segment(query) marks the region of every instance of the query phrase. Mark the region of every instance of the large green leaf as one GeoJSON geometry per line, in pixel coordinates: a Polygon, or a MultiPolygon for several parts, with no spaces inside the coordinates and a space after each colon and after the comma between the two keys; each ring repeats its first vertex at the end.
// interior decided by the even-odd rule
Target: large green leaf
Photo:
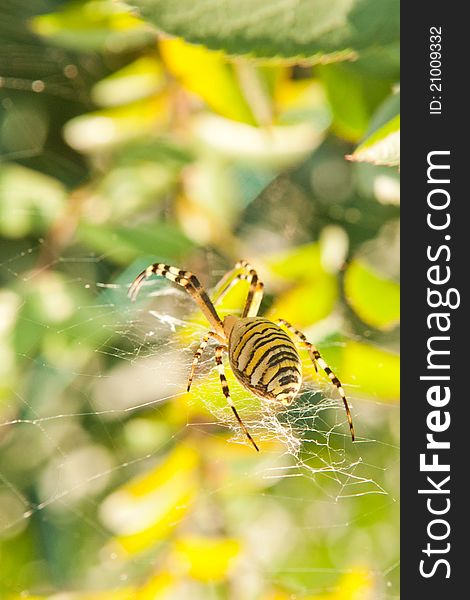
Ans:
{"type": "Polygon", "coordinates": [[[362,72],[355,63],[349,64],[343,63],[318,66],[315,71],[320,77],[325,86],[333,115],[333,128],[338,135],[349,141],[357,142],[366,133],[373,115],[377,108],[390,93],[391,87],[387,80],[378,78],[362,72]]]}
{"type": "Polygon", "coordinates": [[[217,2],[210,0],[178,0],[133,0],[133,4],[139,8],[143,17],[151,22],[164,32],[181,37],[190,42],[203,44],[211,49],[220,49],[234,55],[247,54],[262,58],[279,58],[288,59],[299,58],[321,60],[323,55],[359,51],[367,47],[392,43],[399,37],[399,5],[397,0],[382,0],[379,7],[373,0],[297,0],[294,4],[289,0],[221,0],[217,2]]]}

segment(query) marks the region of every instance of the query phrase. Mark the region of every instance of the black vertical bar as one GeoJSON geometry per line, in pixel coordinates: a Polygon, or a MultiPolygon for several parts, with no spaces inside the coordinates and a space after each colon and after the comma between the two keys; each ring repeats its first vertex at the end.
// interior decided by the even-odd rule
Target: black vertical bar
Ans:
{"type": "MultiPolygon", "coordinates": [[[[466,179],[470,174],[469,145],[468,50],[470,31],[459,4],[429,0],[425,3],[403,2],[401,6],[401,52],[402,74],[401,92],[402,258],[402,416],[401,535],[402,599],[423,598],[427,600],[470,597],[467,573],[470,569],[467,541],[470,532],[468,511],[470,488],[468,449],[470,425],[466,423],[470,398],[465,385],[465,375],[470,369],[466,340],[470,333],[467,299],[470,270],[468,264],[470,195],[466,179]],[[429,306],[427,289],[440,291],[443,297],[451,290],[449,304],[455,305],[460,297],[460,307],[429,306]],[[449,465],[449,471],[429,470],[420,466],[420,454],[428,465],[435,459],[439,465],[449,465]],[[434,355],[431,360],[442,368],[429,368],[429,343],[433,349],[449,350],[450,354],[434,355]],[[450,442],[450,448],[428,449],[430,433],[435,441],[450,442]],[[428,389],[434,386],[441,391],[433,407],[428,400],[428,389]],[[436,405],[445,392],[445,386],[451,391],[448,404],[436,405]],[[429,162],[450,165],[450,169],[431,169],[428,177],[429,162]],[[450,324],[448,331],[440,331],[432,313],[446,314],[439,319],[442,330],[450,324]],[[451,198],[448,207],[436,210],[428,204],[445,206],[447,197],[451,198]],[[449,275],[447,283],[432,283],[430,279],[444,280],[449,275]],[[432,430],[439,427],[445,428],[440,433],[432,430]],[[443,337],[429,342],[433,336],[443,337]]],[[[438,294],[433,294],[430,301],[439,305],[438,294]]]]}

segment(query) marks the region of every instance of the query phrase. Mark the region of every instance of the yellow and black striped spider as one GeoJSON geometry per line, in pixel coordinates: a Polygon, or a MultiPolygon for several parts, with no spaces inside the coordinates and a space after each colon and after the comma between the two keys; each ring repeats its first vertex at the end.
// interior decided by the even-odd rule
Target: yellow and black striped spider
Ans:
{"type": "Polygon", "coordinates": [[[196,302],[212,327],[211,331],[205,334],[195,354],[188,381],[187,390],[189,392],[197,364],[210,338],[220,342],[215,351],[215,358],[224,395],[244,433],[257,451],[259,449],[239,415],[231,398],[223,366],[223,352],[227,349],[230,365],[236,377],[245,388],[260,398],[287,406],[291,404],[299,392],[302,381],[301,361],[296,346],[288,334],[281,329],[281,325],[297,337],[301,346],[307,349],[316,371],[319,365],[337,388],[344,403],[353,442],[355,437],[351,414],[345,394],[340,382],[321,356],[317,348],[307,340],[304,334],[281,318],[275,323],[257,315],[263,295],[263,285],[256,272],[247,261],[240,261],[220,281],[213,302],[193,273],[161,263],[155,263],[149,266],[136,277],[129,289],[129,297],[134,301],[144,281],[152,275],[161,276],[183,287],[196,302]],[[249,290],[241,317],[229,315],[222,321],[214,307],[240,279],[249,282],[249,290]]]}

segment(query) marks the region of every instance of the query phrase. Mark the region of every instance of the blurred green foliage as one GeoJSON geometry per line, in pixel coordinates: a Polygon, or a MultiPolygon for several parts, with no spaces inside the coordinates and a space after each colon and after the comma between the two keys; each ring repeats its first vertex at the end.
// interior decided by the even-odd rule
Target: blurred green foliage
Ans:
{"type": "MultiPolygon", "coordinates": [[[[398,249],[399,78],[397,1],[383,0],[379,10],[370,0],[277,2],[240,0],[184,2],[137,0],[131,6],[109,0],[2,2],[0,13],[0,598],[49,598],[59,591],[76,600],[214,598],[278,600],[397,598],[398,523],[397,494],[399,266],[398,249]],[[196,272],[209,288],[242,256],[255,264],[267,286],[261,312],[274,319],[282,317],[302,328],[342,379],[352,404],[358,442],[351,445],[342,408],[325,381],[305,359],[307,390],[292,409],[273,418],[228,376],[235,400],[261,445],[259,457],[245,445],[225,407],[218,383],[207,364],[188,395],[183,392],[192,350],[205,325],[200,313],[166,282],[151,283],[135,307],[126,298],[127,285],[148,262],[165,261],[196,272]]],[[[239,309],[246,293],[242,283],[223,300],[221,315],[239,309]]]]}

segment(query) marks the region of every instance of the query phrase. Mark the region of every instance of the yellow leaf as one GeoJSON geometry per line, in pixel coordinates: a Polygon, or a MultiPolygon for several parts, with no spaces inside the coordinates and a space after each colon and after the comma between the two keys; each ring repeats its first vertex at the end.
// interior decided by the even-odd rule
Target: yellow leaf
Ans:
{"type": "Polygon", "coordinates": [[[273,304],[267,316],[271,319],[282,318],[300,328],[308,326],[328,316],[333,308],[338,292],[338,288],[336,280],[333,276],[324,272],[317,274],[313,280],[308,282],[303,282],[280,294],[273,304]]]}
{"type": "Polygon", "coordinates": [[[235,539],[223,538],[215,539],[193,536],[176,541],[175,552],[176,559],[181,567],[187,574],[195,579],[205,582],[214,581],[221,581],[227,578],[230,569],[241,550],[239,541],[235,539]]]}
{"type": "Polygon", "coordinates": [[[285,110],[289,109],[304,108],[310,107],[321,99],[324,103],[326,99],[323,89],[318,81],[312,81],[312,79],[301,79],[294,80],[287,77],[280,79],[276,91],[276,99],[280,107],[285,110]]]}
{"type": "Polygon", "coordinates": [[[175,578],[170,574],[166,572],[161,572],[151,577],[138,591],[134,599],[135,600],[165,600],[171,598],[167,593],[171,591],[175,584],[175,578]]]}
{"type": "Polygon", "coordinates": [[[330,124],[331,118],[324,89],[318,80],[306,79],[291,79],[289,70],[284,70],[283,76],[278,77],[275,92],[275,100],[279,115],[278,122],[288,123],[299,122],[308,118],[314,123],[320,132],[330,124]]]}
{"type": "Polygon", "coordinates": [[[125,67],[113,73],[95,84],[92,90],[92,99],[101,106],[112,106],[121,105],[142,99],[156,93],[161,90],[165,82],[163,69],[160,63],[156,58],[149,56],[143,56],[125,67]]]}
{"type": "Polygon", "coordinates": [[[400,287],[397,283],[379,276],[359,260],[353,260],[346,271],[345,278],[345,294],[353,309],[364,322],[381,329],[390,329],[398,324],[400,316],[400,287]]]}
{"type": "Polygon", "coordinates": [[[112,52],[119,52],[124,53],[143,46],[153,40],[154,35],[149,29],[146,23],[131,14],[131,9],[123,3],[106,0],[72,0],[60,3],[57,12],[42,15],[32,18],[29,25],[36,34],[47,37],[54,43],[62,47],[80,51],[99,51],[105,49],[112,52]]]}
{"type": "Polygon", "coordinates": [[[311,600],[373,600],[374,596],[374,580],[372,574],[365,569],[358,569],[343,575],[338,582],[337,586],[337,590],[331,593],[312,596],[307,599],[311,600]]]}
{"type": "Polygon", "coordinates": [[[314,242],[293,248],[283,252],[271,255],[266,262],[272,273],[290,281],[296,281],[300,279],[307,279],[313,276],[317,271],[322,270],[321,259],[321,251],[319,243],[314,242]]]}
{"type": "Polygon", "coordinates": [[[72,595],[68,600],[135,600],[136,594],[136,590],[133,588],[127,587],[123,589],[114,589],[95,592],[85,593],[77,593],[76,595],[72,595]]]}
{"type": "Polygon", "coordinates": [[[182,84],[185,88],[201,97],[214,111],[230,119],[251,124],[255,123],[252,113],[240,89],[232,67],[226,60],[222,52],[209,50],[202,46],[198,46],[187,43],[181,39],[167,38],[160,40],[160,53],[168,69],[182,84]]]}
{"type": "Polygon", "coordinates": [[[358,569],[350,573],[345,574],[339,581],[339,590],[334,596],[335,600],[373,600],[374,585],[374,581],[371,573],[364,569],[358,569]]]}
{"type": "Polygon", "coordinates": [[[399,356],[395,354],[371,345],[353,341],[348,341],[342,351],[342,357],[341,376],[343,383],[350,384],[355,387],[351,388],[355,396],[359,396],[363,393],[386,400],[398,401],[400,391],[399,384],[399,356]]]}
{"type": "Polygon", "coordinates": [[[293,283],[290,288],[279,294],[270,309],[267,316],[272,319],[282,318],[301,328],[312,324],[326,317],[332,311],[338,295],[338,285],[336,277],[324,269],[321,259],[321,249],[319,243],[313,243],[298,247],[284,254],[270,258],[268,264],[272,272],[293,283]]]}
{"type": "Polygon", "coordinates": [[[199,453],[191,444],[181,443],[155,468],[150,472],[135,478],[106,498],[100,508],[101,520],[116,534],[118,542],[129,552],[137,552],[151,546],[157,541],[166,537],[183,518],[190,508],[198,487],[198,478],[197,469],[199,462],[199,453]]]}
{"type": "Polygon", "coordinates": [[[139,136],[148,135],[150,130],[157,132],[163,129],[168,117],[168,101],[165,93],[160,95],[121,106],[117,106],[78,116],[67,122],[64,129],[64,136],[68,144],[73,148],[81,152],[95,152],[129,140],[139,136]]]}

